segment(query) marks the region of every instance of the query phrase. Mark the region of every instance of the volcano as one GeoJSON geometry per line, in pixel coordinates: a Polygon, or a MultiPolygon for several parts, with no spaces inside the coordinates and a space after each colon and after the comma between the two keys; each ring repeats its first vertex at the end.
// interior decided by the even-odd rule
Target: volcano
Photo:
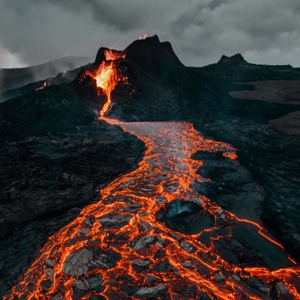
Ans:
{"type": "Polygon", "coordinates": [[[0,295],[5,299],[92,299],[300,299],[300,236],[299,232],[300,186],[300,126],[300,69],[289,66],[271,66],[250,64],[241,55],[223,56],[217,63],[200,68],[187,67],[182,64],[168,42],[161,42],[157,36],[136,40],[124,50],[100,48],[93,64],[81,67],[38,82],[34,82],[5,92],[6,101],[0,104],[1,148],[0,239],[0,295]]]}

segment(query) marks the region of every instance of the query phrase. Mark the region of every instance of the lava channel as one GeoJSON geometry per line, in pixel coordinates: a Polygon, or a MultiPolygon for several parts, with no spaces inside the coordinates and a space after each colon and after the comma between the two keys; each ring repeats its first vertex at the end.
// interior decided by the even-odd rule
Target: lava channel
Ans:
{"type": "MultiPolygon", "coordinates": [[[[216,229],[216,225],[193,235],[176,232],[167,227],[164,221],[158,218],[159,212],[178,199],[201,206],[203,214],[223,218],[224,222],[221,226],[234,232],[236,225],[250,221],[239,219],[229,212],[222,210],[222,215],[215,215],[221,208],[189,187],[194,182],[210,182],[209,178],[203,178],[195,172],[203,166],[203,162],[191,159],[191,155],[198,151],[223,152],[225,156],[235,158],[236,150],[230,145],[206,139],[195,131],[191,123],[177,122],[137,122],[127,123],[109,119],[105,119],[109,124],[121,126],[123,130],[136,136],[144,142],[147,148],[143,159],[135,171],[121,176],[99,192],[99,202],[85,207],[75,220],[52,236],[39,253],[35,261],[23,276],[23,280],[5,295],[4,299],[136,299],[145,298],[168,299],[207,299],[201,298],[204,294],[211,299],[270,299],[270,291],[263,292],[249,287],[243,280],[252,276],[261,282],[261,286],[275,281],[281,285],[282,291],[288,291],[291,298],[280,298],[286,296],[278,293],[278,299],[300,299],[298,278],[300,270],[297,266],[271,271],[266,268],[248,267],[227,262],[218,255],[213,245],[207,246],[198,239],[202,234],[216,229]],[[180,290],[186,291],[183,296],[180,290]]],[[[278,247],[283,247],[265,232],[261,224],[253,222],[248,226],[253,226],[278,247]]]]}

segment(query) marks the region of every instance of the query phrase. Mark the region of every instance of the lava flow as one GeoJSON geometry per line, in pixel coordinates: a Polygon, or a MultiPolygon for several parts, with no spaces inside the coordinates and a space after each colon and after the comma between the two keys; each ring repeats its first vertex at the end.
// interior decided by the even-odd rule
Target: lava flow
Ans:
{"type": "Polygon", "coordinates": [[[45,81],[43,86],[36,89],[36,91],[41,90],[45,87],[47,86],[47,82],[45,81]]]}
{"type": "Polygon", "coordinates": [[[100,191],[99,202],[84,208],[76,219],[52,236],[39,253],[34,263],[22,277],[22,281],[6,294],[5,299],[51,299],[55,300],[88,299],[136,299],[145,298],[168,299],[270,299],[271,290],[275,290],[277,299],[300,299],[300,287],[299,282],[300,268],[294,264],[289,267],[271,271],[264,267],[250,267],[241,263],[228,262],[219,254],[215,241],[229,241],[239,225],[244,224],[253,229],[269,243],[283,251],[281,244],[272,238],[259,222],[239,218],[231,212],[225,210],[191,188],[192,183],[204,184],[212,181],[208,178],[203,178],[195,172],[203,166],[204,162],[191,159],[191,155],[197,152],[221,152],[225,158],[237,162],[236,150],[231,145],[206,139],[198,134],[191,123],[179,122],[135,122],[129,123],[103,118],[110,104],[110,94],[120,79],[115,59],[124,58],[123,54],[115,55],[107,49],[106,60],[102,62],[96,75],[97,86],[102,88],[108,99],[101,112],[101,118],[110,124],[119,126],[125,131],[136,136],[144,142],[147,149],[138,169],[117,179],[100,191]],[[179,202],[197,207],[195,218],[202,217],[213,221],[213,226],[208,226],[194,234],[176,232],[167,225],[166,219],[172,203],[179,202]],[[205,243],[202,238],[206,234],[210,235],[210,243],[205,243]]]}
{"type": "Polygon", "coordinates": [[[118,63],[114,61],[123,58],[127,55],[123,53],[111,50],[105,50],[104,52],[106,60],[102,62],[98,69],[96,74],[94,77],[96,81],[97,87],[102,89],[106,95],[108,100],[104,105],[100,112],[100,118],[104,117],[104,115],[107,111],[110,106],[111,102],[111,92],[115,87],[119,81],[123,80],[124,81],[127,79],[121,76],[118,67],[118,63]]]}
{"type": "MultiPolygon", "coordinates": [[[[145,156],[138,169],[118,178],[100,192],[99,202],[83,209],[77,219],[52,236],[40,252],[36,260],[23,277],[22,281],[7,294],[4,299],[124,299],[153,298],[162,299],[167,292],[171,299],[193,299],[205,294],[212,299],[270,299],[267,293],[250,289],[242,280],[254,276],[264,284],[277,281],[288,290],[293,299],[300,299],[298,280],[300,269],[296,266],[269,272],[266,268],[245,267],[226,262],[216,252],[213,244],[209,247],[200,241],[201,234],[217,229],[217,225],[192,235],[175,232],[167,227],[157,215],[176,199],[184,200],[188,203],[193,202],[204,210],[200,214],[224,220],[223,227],[234,233],[236,225],[247,221],[236,218],[232,213],[222,210],[222,214],[215,214],[221,208],[191,189],[190,185],[195,181],[204,183],[210,181],[195,173],[204,164],[200,161],[192,160],[191,155],[197,151],[214,152],[220,151],[231,156],[236,151],[230,145],[205,139],[194,130],[192,124],[179,122],[155,122],[125,123],[115,120],[105,119],[109,124],[121,126],[123,130],[135,135],[145,143],[147,148],[145,156]],[[184,289],[187,294],[180,297],[179,290],[184,289]]],[[[252,222],[259,232],[263,229],[260,225],[252,222]]]]}
{"type": "Polygon", "coordinates": [[[92,72],[85,70],[83,74],[82,73],[78,82],[82,82],[84,78],[88,75],[96,80],[96,85],[98,89],[98,95],[104,93],[107,98],[107,102],[105,103],[100,111],[100,115],[99,119],[103,118],[105,114],[109,108],[111,104],[111,93],[115,88],[118,82],[122,81],[123,83],[128,85],[128,78],[122,75],[121,71],[119,67],[120,60],[126,58],[126,53],[123,51],[118,51],[107,49],[104,52],[105,58],[100,65],[96,71],[92,72]]]}

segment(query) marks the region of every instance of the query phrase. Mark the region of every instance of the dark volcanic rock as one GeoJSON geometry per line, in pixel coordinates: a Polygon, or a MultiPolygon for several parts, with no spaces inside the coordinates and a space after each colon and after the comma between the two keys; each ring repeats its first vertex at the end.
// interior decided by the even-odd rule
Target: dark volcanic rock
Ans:
{"type": "MultiPolygon", "coordinates": [[[[237,118],[225,121],[220,120],[210,123],[195,122],[195,127],[202,131],[204,127],[206,133],[215,139],[230,143],[238,149],[238,159],[242,166],[249,171],[255,184],[250,185],[248,184],[241,187],[235,184],[235,180],[229,185],[220,180],[216,180],[215,184],[211,184],[210,188],[206,195],[216,201],[220,206],[230,210],[241,217],[244,217],[252,219],[259,215],[268,227],[268,230],[281,240],[284,247],[294,259],[299,260],[300,239],[298,238],[299,226],[300,205],[298,200],[299,196],[300,177],[297,169],[300,162],[299,151],[295,150],[300,148],[300,138],[297,136],[289,136],[274,129],[265,123],[263,118],[257,119],[254,114],[249,114],[247,118],[237,118]],[[243,206],[238,205],[242,200],[243,206]],[[253,200],[260,200],[255,203],[253,200]]],[[[212,161],[208,158],[207,162],[208,164],[212,161]]],[[[203,159],[202,153],[199,159],[203,159]]],[[[266,114],[268,111],[265,107],[266,114]]]]}
{"type": "Polygon", "coordinates": [[[100,274],[96,274],[98,275],[90,275],[90,276],[86,278],[86,280],[88,284],[88,289],[95,292],[101,292],[106,288],[102,286],[103,278],[100,274]]]}
{"type": "Polygon", "coordinates": [[[177,268],[173,267],[169,262],[168,258],[167,258],[162,261],[161,261],[156,265],[149,270],[152,272],[167,272],[178,271],[177,268]]]}
{"type": "Polygon", "coordinates": [[[161,281],[161,279],[155,276],[153,276],[149,274],[147,274],[146,282],[152,283],[156,283],[160,281],[161,281]]]}
{"type": "Polygon", "coordinates": [[[72,276],[73,275],[78,276],[86,274],[88,271],[88,267],[89,263],[92,258],[92,254],[93,254],[91,250],[87,248],[83,248],[79,250],[70,254],[66,260],[63,267],[63,272],[64,274],[72,276]]]}
{"type": "Polygon", "coordinates": [[[144,259],[146,260],[135,260],[131,262],[132,268],[137,272],[141,272],[146,270],[149,269],[149,268],[152,263],[150,260],[144,259]]]}
{"type": "Polygon", "coordinates": [[[239,54],[233,55],[235,56],[228,57],[224,55],[221,58],[218,63],[218,65],[226,65],[226,67],[239,66],[243,65],[247,65],[247,63],[244,58],[243,58],[241,54],[237,53],[239,54]]]}
{"type": "Polygon", "coordinates": [[[157,298],[162,296],[165,294],[169,287],[168,285],[158,285],[154,287],[147,287],[149,288],[144,287],[140,288],[135,294],[134,296],[138,298],[157,298]]]}
{"type": "Polygon", "coordinates": [[[197,204],[193,201],[188,201],[176,200],[166,205],[166,219],[164,215],[163,215],[162,219],[165,219],[165,223],[167,227],[168,227],[174,231],[190,234],[194,229],[188,217],[195,215],[201,211],[202,209],[201,205],[198,204],[202,202],[199,200],[197,204]]]}
{"type": "MultiPolygon", "coordinates": [[[[16,98],[29,93],[36,92],[39,88],[43,87],[45,89],[50,86],[55,86],[72,82],[77,76],[81,71],[83,69],[90,70],[93,64],[88,64],[70,71],[67,71],[63,73],[51,73],[48,77],[44,77],[44,80],[37,81],[35,82],[29,83],[25,85],[21,85],[19,88],[17,85],[11,89],[7,90],[0,95],[0,103],[6,101],[10,99],[16,98]],[[48,78],[51,76],[56,76],[54,77],[48,78]]],[[[1,70],[0,71],[0,78],[1,76],[1,70]]],[[[1,86],[0,88],[0,94],[1,92],[1,86]]]]}
{"type": "MultiPolygon", "coordinates": [[[[48,237],[75,219],[83,207],[99,200],[98,191],[122,173],[128,172],[134,169],[143,155],[144,147],[143,143],[131,135],[125,133],[118,127],[98,121],[88,126],[81,126],[56,133],[46,133],[22,137],[14,136],[8,137],[1,132],[2,139],[0,155],[0,240],[0,258],[5,264],[0,264],[0,296],[14,284],[19,276],[33,261],[37,253],[47,241],[48,237]]],[[[84,226],[89,227],[96,221],[90,218],[84,222],[84,226]]]]}
{"type": "Polygon", "coordinates": [[[138,40],[129,45],[125,50],[126,54],[126,59],[132,62],[149,74],[153,74],[158,75],[166,69],[183,67],[183,65],[178,58],[174,52],[170,43],[168,42],[160,42],[158,36],[154,35],[143,40],[138,40]]]}
{"type": "Polygon", "coordinates": [[[93,254],[93,258],[91,262],[89,263],[89,267],[90,269],[99,268],[107,270],[113,267],[117,264],[117,262],[121,260],[121,254],[111,249],[107,250],[102,250],[100,247],[96,246],[92,248],[93,254]]]}
{"type": "Polygon", "coordinates": [[[259,290],[261,292],[266,293],[264,294],[269,294],[271,287],[267,284],[257,278],[258,277],[252,276],[245,280],[245,281],[251,288],[259,290]]]}
{"type": "Polygon", "coordinates": [[[136,251],[146,247],[147,245],[152,244],[154,243],[155,237],[151,235],[146,235],[144,236],[135,238],[128,246],[130,246],[134,252],[135,251],[136,251]]]}
{"type": "Polygon", "coordinates": [[[271,242],[267,239],[259,234],[256,228],[249,228],[248,224],[239,224],[235,234],[246,244],[250,246],[258,251],[262,252],[263,260],[270,270],[271,269],[285,268],[294,264],[286,257],[286,252],[278,246],[271,242]]]}
{"type": "Polygon", "coordinates": [[[91,295],[91,297],[90,295],[88,299],[91,300],[103,300],[107,299],[103,296],[99,295],[91,295]]]}
{"type": "Polygon", "coordinates": [[[167,205],[167,218],[174,218],[183,214],[185,215],[194,214],[198,213],[202,208],[198,205],[193,202],[188,201],[176,200],[167,205]]]}
{"type": "Polygon", "coordinates": [[[188,262],[182,262],[181,264],[184,268],[191,269],[195,269],[195,267],[192,263],[188,262]]]}
{"type": "Polygon", "coordinates": [[[100,218],[98,220],[101,224],[103,228],[121,228],[128,224],[128,223],[133,216],[129,214],[124,214],[122,215],[107,215],[100,218]]]}

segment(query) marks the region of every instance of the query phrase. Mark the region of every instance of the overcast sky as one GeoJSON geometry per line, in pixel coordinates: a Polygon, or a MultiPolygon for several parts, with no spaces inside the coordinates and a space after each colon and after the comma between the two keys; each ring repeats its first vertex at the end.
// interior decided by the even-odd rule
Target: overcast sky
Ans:
{"type": "Polygon", "coordinates": [[[140,36],[145,34],[149,36],[157,34],[161,41],[170,41],[178,57],[187,66],[201,66],[217,62],[223,54],[230,55],[241,53],[248,62],[263,64],[290,64],[296,67],[300,67],[300,0],[140,0],[0,0],[0,68],[8,68],[32,65],[69,55],[94,57],[101,46],[122,49],[140,36]]]}

